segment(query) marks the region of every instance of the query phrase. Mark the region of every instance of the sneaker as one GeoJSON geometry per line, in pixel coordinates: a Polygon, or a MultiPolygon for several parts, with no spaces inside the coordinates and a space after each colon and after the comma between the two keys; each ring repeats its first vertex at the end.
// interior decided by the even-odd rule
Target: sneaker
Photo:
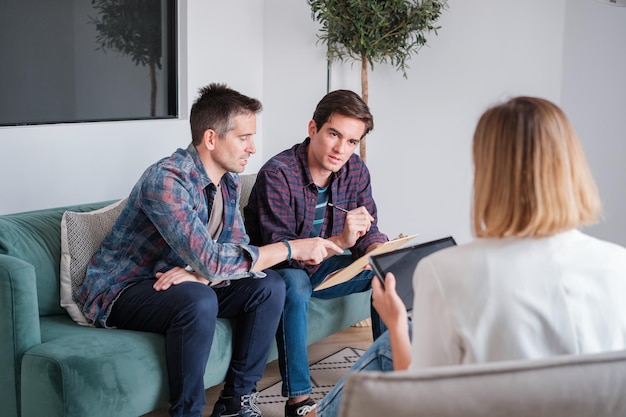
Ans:
{"type": "Polygon", "coordinates": [[[236,396],[226,397],[220,396],[214,407],[211,417],[262,417],[261,411],[256,402],[258,394],[256,389],[249,394],[241,396],[236,396]]]}
{"type": "Polygon", "coordinates": [[[288,401],[285,405],[285,417],[297,417],[304,416],[311,411],[317,407],[317,405],[313,399],[310,397],[303,401],[295,404],[288,404],[288,401]]]}

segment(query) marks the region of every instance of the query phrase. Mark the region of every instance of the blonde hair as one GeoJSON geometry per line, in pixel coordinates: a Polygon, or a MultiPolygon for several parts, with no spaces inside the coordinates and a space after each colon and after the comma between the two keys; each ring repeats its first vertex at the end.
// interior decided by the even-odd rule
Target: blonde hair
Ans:
{"type": "Polygon", "coordinates": [[[586,224],[596,223],[601,209],[600,197],[576,134],[565,114],[558,106],[546,100],[532,97],[516,97],[502,104],[490,108],[481,117],[475,130],[473,142],[474,178],[473,216],[474,233],[479,237],[539,237],[548,236],[586,224]]]}

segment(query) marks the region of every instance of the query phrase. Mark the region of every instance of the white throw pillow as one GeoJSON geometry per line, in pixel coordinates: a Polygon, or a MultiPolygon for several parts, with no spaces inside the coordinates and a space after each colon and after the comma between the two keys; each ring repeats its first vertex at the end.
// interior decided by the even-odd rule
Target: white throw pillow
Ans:
{"type": "Polygon", "coordinates": [[[115,203],[100,209],[89,212],[75,212],[67,211],[63,214],[61,224],[61,249],[60,272],[60,303],[74,321],[82,325],[91,325],[82,313],[83,304],[73,296],[83,283],[89,261],[98,249],[103,239],[111,230],[125,204],[127,199],[123,199],[115,203]]]}

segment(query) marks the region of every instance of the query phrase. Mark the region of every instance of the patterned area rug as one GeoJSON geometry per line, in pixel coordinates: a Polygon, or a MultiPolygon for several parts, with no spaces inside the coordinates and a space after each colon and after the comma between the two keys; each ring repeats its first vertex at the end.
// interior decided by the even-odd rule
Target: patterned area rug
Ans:
{"type": "MultiPolygon", "coordinates": [[[[361,356],[365,351],[361,349],[347,347],[311,365],[310,366],[313,391],[311,397],[316,401],[322,398],[361,356]]],[[[281,395],[282,382],[280,381],[259,392],[258,403],[263,413],[263,417],[284,417],[284,406],[286,398],[281,395]]]]}

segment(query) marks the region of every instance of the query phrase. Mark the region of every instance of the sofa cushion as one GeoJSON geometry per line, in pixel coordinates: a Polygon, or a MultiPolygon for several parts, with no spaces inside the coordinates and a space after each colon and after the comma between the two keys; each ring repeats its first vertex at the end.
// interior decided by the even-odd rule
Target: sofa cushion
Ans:
{"type": "Polygon", "coordinates": [[[248,203],[251,191],[255,183],[257,177],[257,173],[250,174],[240,175],[241,185],[241,189],[239,207],[242,217],[244,217],[244,208],[248,203]]]}
{"type": "Polygon", "coordinates": [[[65,310],[60,306],[59,285],[60,250],[60,224],[63,213],[67,210],[76,211],[91,211],[112,203],[112,201],[107,202],[87,204],[11,214],[0,216],[0,253],[23,260],[35,268],[37,279],[37,294],[39,315],[44,316],[58,314],[65,314],[65,310]]]}
{"type": "Polygon", "coordinates": [[[123,199],[110,205],[93,211],[83,212],[66,211],[62,216],[61,225],[61,249],[60,272],[60,294],[61,306],[65,308],[72,319],[82,325],[90,325],[83,313],[83,302],[74,297],[84,280],[89,261],[98,249],[102,241],[111,230],[127,200],[123,199]]]}

